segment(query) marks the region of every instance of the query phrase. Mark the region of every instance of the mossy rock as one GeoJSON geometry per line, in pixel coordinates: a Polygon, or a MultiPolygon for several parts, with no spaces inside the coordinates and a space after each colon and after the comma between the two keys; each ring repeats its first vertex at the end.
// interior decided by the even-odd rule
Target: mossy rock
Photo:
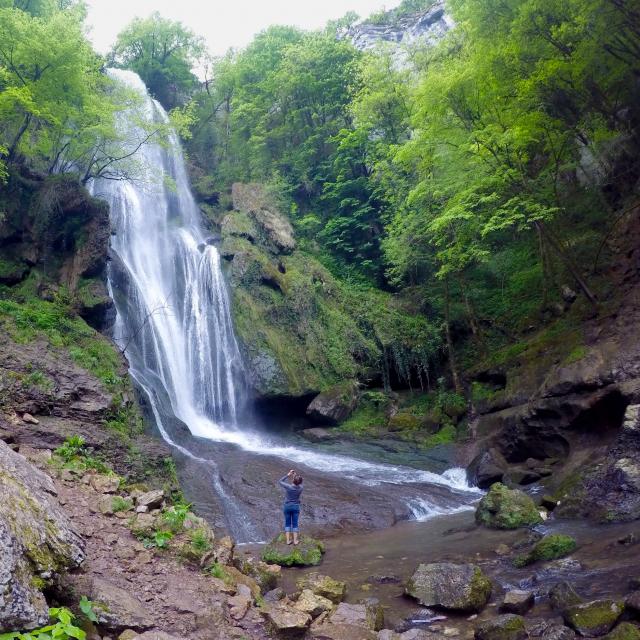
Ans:
{"type": "Polygon", "coordinates": [[[471,564],[437,563],[420,564],[405,586],[405,593],[416,599],[423,605],[427,607],[440,607],[446,609],[464,611],[480,611],[488,602],[492,589],[492,583],[477,565],[471,564]]]}
{"type": "Polygon", "coordinates": [[[301,590],[309,590],[313,593],[329,600],[334,604],[338,604],[343,601],[346,594],[346,583],[314,572],[309,574],[296,582],[297,588],[301,590]]]}
{"type": "Polygon", "coordinates": [[[263,561],[273,564],[277,564],[281,566],[314,566],[319,564],[325,551],[323,543],[317,540],[307,536],[300,536],[300,541],[299,545],[287,545],[285,535],[281,533],[265,547],[262,556],[263,561]]]}
{"type": "Polygon", "coordinates": [[[595,637],[605,635],[611,630],[622,614],[624,610],[624,604],[610,599],[598,600],[580,604],[569,607],[562,613],[566,624],[570,626],[582,636],[595,637]]]}
{"type": "Polygon", "coordinates": [[[475,631],[474,636],[475,640],[524,640],[527,636],[523,617],[515,614],[505,614],[483,622],[479,624],[475,631]]]}
{"type": "Polygon", "coordinates": [[[419,428],[421,424],[421,419],[412,414],[407,412],[401,412],[396,414],[389,419],[388,426],[389,431],[406,431],[415,430],[419,428]]]}
{"type": "Polygon", "coordinates": [[[627,622],[623,622],[618,625],[610,632],[604,636],[604,640],[640,640],[640,629],[634,624],[627,622]]]}
{"type": "Polygon", "coordinates": [[[551,534],[545,536],[535,544],[531,551],[527,554],[519,556],[514,560],[514,565],[520,567],[526,566],[540,560],[551,560],[564,557],[570,554],[576,549],[577,545],[575,539],[570,536],[562,534],[551,534]]]}
{"type": "Polygon", "coordinates": [[[534,501],[522,491],[510,489],[501,483],[494,483],[487,494],[483,497],[478,506],[475,514],[476,522],[491,528],[504,529],[514,529],[542,523],[542,518],[534,501]]]}

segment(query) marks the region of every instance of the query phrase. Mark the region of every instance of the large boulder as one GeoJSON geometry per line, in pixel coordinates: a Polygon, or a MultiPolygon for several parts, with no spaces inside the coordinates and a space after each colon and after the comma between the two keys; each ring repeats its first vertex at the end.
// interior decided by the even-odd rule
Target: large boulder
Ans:
{"type": "Polygon", "coordinates": [[[283,566],[313,566],[317,565],[321,562],[324,551],[324,545],[319,541],[313,538],[303,535],[300,536],[300,541],[299,545],[287,545],[285,535],[281,533],[268,544],[263,551],[262,560],[267,563],[283,566]]]}
{"type": "Polygon", "coordinates": [[[508,465],[501,453],[495,447],[478,454],[472,461],[467,468],[467,478],[469,483],[483,489],[487,489],[493,484],[502,480],[508,465]]]}
{"type": "Polygon", "coordinates": [[[310,419],[318,424],[335,425],[339,424],[347,419],[356,407],[358,400],[358,388],[356,383],[352,382],[349,382],[337,385],[317,395],[307,408],[306,412],[310,419]]]}
{"type": "Polygon", "coordinates": [[[314,572],[308,574],[303,578],[297,581],[296,586],[302,590],[307,589],[323,597],[328,599],[335,604],[339,604],[344,598],[346,594],[346,583],[318,573],[314,572]]]}
{"type": "Polygon", "coordinates": [[[512,614],[506,614],[481,622],[477,627],[474,634],[475,640],[524,640],[528,635],[525,628],[524,620],[521,616],[512,614]]]}
{"type": "Polygon", "coordinates": [[[45,625],[49,618],[47,604],[41,590],[59,574],[67,569],[79,566],[85,558],[83,541],[56,500],[56,490],[51,478],[36,468],[2,441],[0,442],[0,633],[20,629],[29,629],[45,625]]]}
{"type": "Polygon", "coordinates": [[[77,600],[86,595],[94,604],[94,609],[100,625],[112,631],[121,631],[127,629],[132,629],[138,631],[144,631],[153,627],[156,622],[139,600],[132,594],[110,581],[96,576],[72,575],[65,578],[64,588],[77,600]]]}
{"type": "Polygon", "coordinates": [[[568,607],[563,613],[565,623],[577,631],[580,636],[595,637],[605,635],[612,629],[622,614],[624,609],[624,604],[616,601],[607,599],[608,600],[597,600],[568,607]]]}
{"type": "Polygon", "coordinates": [[[298,609],[288,600],[282,600],[277,602],[265,604],[261,610],[262,615],[264,616],[268,626],[274,635],[280,638],[300,638],[305,634],[312,620],[311,616],[305,612],[298,609]]]}
{"type": "Polygon", "coordinates": [[[523,615],[533,607],[535,599],[534,592],[515,589],[507,592],[500,607],[500,612],[523,615]]]}
{"type": "Polygon", "coordinates": [[[622,622],[615,627],[611,632],[604,636],[605,640],[640,640],[640,629],[635,625],[628,622],[622,622]]]}
{"type": "Polygon", "coordinates": [[[300,610],[315,618],[324,613],[332,610],[333,606],[332,602],[326,598],[315,593],[308,589],[303,589],[295,604],[295,608],[300,610]]]}
{"type": "Polygon", "coordinates": [[[478,523],[492,528],[503,529],[514,529],[542,523],[542,518],[534,501],[526,494],[519,490],[511,489],[500,483],[494,483],[489,491],[482,499],[477,508],[475,516],[478,523]]]}
{"type": "Polygon", "coordinates": [[[364,627],[378,632],[384,625],[384,613],[379,603],[379,601],[356,604],[340,603],[329,618],[329,622],[333,624],[344,624],[364,627]]]}
{"type": "Polygon", "coordinates": [[[453,610],[470,611],[478,611],[482,609],[489,599],[492,588],[491,582],[476,564],[431,563],[433,564],[420,564],[406,585],[405,592],[416,599],[423,605],[428,607],[435,606],[453,610]]]}
{"type": "Polygon", "coordinates": [[[583,598],[578,594],[570,583],[565,581],[563,581],[553,585],[549,591],[549,600],[551,608],[557,612],[561,613],[570,607],[584,602],[583,598]]]}

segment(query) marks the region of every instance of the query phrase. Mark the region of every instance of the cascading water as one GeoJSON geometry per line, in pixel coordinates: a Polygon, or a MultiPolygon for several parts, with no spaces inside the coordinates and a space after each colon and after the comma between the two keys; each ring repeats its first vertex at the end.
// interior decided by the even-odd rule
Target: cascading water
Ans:
{"type": "MultiPolygon", "coordinates": [[[[177,443],[164,424],[176,418],[186,425],[193,436],[233,445],[253,454],[275,456],[369,486],[387,483],[407,485],[406,506],[417,520],[466,507],[477,497],[462,475],[453,471],[442,475],[404,467],[372,463],[271,441],[239,424],[244,396],[242,358],[233,332],[229,300],[216,247],[208,243],[199,223],[199,212],[191,193],[179,143],[174,133],[165,145],[150,142],[140,147],[136,179],[119,181],[95,180],[91,187],[93,194],[109,201],[114,232],[111,245],[112,258],[109,270],[109,287],[118,312],[113,336],[129,358],[131,374],[147,396],[160,433],[168,443],[211,472],[211,483],[225,511],[227,523],[233,534],[244,541],[261,537],[236,500],[227,494],[214,461],[195,455],[188,447],[177,443]],[[424,490],[412,491],[410,486],[437,485],[451,490],[450,500],[434,504],[424,490]]],[[[110,70],[110,76],[142,94],[144,101],[144,116],[149,123],[167,124],[168,118],[161,106],[150,98],[140,78],[130,71],[110,70]]],[[[147,133],[124,121],[119,124],[141,139],[147,133]]]]}

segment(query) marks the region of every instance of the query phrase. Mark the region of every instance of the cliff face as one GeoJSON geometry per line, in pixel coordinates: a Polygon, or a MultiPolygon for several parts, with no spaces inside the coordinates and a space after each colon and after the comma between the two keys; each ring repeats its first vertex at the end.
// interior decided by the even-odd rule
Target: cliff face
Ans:
{"type": "Polygon", "coordinates": [[[355,47],[363,51],[370,50],[380,43],[387,43],[398,46],[419,43],[435,44],[453,25],[452,18],[446,13],[443,1],[437,0],[428,10],[399,17],[394,17],[392,12],[388,12],[389,20],[378,22],[365,21],[349,28],[343,36],[352,41],[355,47]]]}
{"type": "Polygon", "coordinates": [[[45,177],[14,169],[7,185],[0,192],[0,211],[4,214],[0,219],[0,285],[12,287],[28,286],[42,299],[52,299],[57,292],[72,297],[77,312],[96,328],[103,329],[112,319],[112,303],[108,296],[104,280],[109,241],[110,228],[108,208],[103,201],[91,197],[72,175],[62,175],[45,177]]]}

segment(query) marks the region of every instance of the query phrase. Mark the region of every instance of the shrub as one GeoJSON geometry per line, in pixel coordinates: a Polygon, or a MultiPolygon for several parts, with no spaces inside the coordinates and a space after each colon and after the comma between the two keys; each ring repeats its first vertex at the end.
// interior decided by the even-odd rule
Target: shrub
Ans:
{"type": "MultiPolygon", "coordinates": [[[[49,640],[53,638],[57,640],[69,640],[74,639],[81,640],[85,640],[86,634],[82,629],[75,625],[75,618],[71,611],[65,608],[50,608],[49,613],[52,623],[39,629],[26,632],[11,632],[4,634],[0,634],[0,640],[49,640]]],[[[90,605],[89,601],[84,598],[84,601],[90,605]]]]}

